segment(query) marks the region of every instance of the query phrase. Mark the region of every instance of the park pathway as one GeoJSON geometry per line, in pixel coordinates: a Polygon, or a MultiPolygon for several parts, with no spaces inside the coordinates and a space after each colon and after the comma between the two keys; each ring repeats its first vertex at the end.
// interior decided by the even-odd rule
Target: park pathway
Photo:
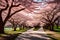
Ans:
{"type": "Polygon", "coordinates": [[[38,29],[40,30],[34,31],[33,30],[34,28],[31,29],[23,33],[16,38],[16,40],[50,40],[50,38],[48,38],[46,34],[43,29],[43,28],[38,29]]]}

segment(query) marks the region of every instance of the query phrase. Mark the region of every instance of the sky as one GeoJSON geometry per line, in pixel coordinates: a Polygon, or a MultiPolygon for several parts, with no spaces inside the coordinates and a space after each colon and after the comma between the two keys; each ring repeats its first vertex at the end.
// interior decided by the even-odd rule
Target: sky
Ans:
{"type": "Polygon", "coordinates": [[[35,2],[42,2],[42,0],[32,0],[35,2]]]}
{"type": "Polygon", "coordinates": [[[55,0],[32,0],[35,2],[43,2],[48,1],[46,2],[53,1],[55,0]]]}

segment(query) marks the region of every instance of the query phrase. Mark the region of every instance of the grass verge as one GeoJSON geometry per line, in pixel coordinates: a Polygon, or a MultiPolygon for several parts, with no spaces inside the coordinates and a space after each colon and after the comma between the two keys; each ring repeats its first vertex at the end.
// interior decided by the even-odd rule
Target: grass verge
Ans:
{"type": "Polygon", "coordinates": [[[23,32],[25,32],[27,29],[26,28],[19,30],[19,28],[15,29],[17,30],[15,31],[14,32],[12,28],[4,28],[5,34],[0,34],[0,40],[15,40],[15,38],[23,32]]]}
{"type": "Polygon", "coordinates": [[[53,40],[60,40],[60,34],[54,31],[45,30],[46,34],[47,32],[48,37],[52,39],[53,40]]]}

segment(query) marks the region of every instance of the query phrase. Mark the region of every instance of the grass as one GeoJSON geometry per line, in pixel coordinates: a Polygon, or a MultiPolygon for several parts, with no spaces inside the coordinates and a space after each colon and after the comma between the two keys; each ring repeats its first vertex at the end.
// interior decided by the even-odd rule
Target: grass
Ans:
{"type": "Polygon", "coordinates": [[[44,30],[48,32],[46,32],[49,37],[53,40],[60,40],[60,25],[58,29],[55,25],[54,30],[55,31],[46,30],[44,30]]]}
{"type": "Polygon", "coordinates": [[[55,33],[53,34],[47,34],[49,38],[51,38],[53,40],[60,40],[60,35],[59,37],[60,34],[55,33]]]}
{"type": "Polygon", "coordinates": [[[27,29],[26,28],[19,30],[19,28],[15,29],[17,30],[15,31],[14,32],[12,28],[5,28],[4,32],[5,30],[5,33],[10,34],[15,34],[25,32],[27,29]]]}
{"type": "Polygon", "coordinates": [[[4,28],[5,34],[0,34],[0,40],[15,40],[15,38],[23,32],[25,32],[27,29],[26,28],[19,30],[19,28],[16,29],[16,31],[13,31],[13,29],[9,27],[10,28],[4,28]]]}
{"type": "Polygon", "coordinates": [[[55,26],[54,29],[55,32],[60,33],[60,25],[57,29],[57,26],[55,26]]]}
{"type": "Polygon", "coordinates": [[[40,28],[35,28],[32,30],[36,31],[40,28]]]}

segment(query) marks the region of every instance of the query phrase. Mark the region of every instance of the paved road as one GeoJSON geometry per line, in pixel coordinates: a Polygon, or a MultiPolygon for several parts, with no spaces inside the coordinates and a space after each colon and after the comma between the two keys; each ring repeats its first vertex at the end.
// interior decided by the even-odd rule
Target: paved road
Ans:
{"type": "Polygon", "coordinates": [[[50,38],[48,38],[46,34],[43,30],[43,28],[41,28],[37,31],[33,31],[33,28],[23,33],[21,34],[23,35],[19,35],[16,39],[17,40],[50,40],[50,38]]]}

